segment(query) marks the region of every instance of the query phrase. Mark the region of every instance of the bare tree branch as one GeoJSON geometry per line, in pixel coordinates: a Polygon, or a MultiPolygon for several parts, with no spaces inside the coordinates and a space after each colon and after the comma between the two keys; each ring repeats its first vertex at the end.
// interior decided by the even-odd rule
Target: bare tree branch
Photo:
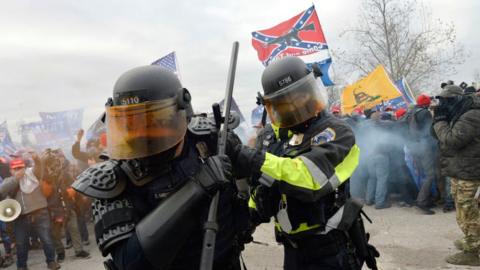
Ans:
{"type": "Polygon", "coordinates": [[[353,37],[356,44],[355,50],[342,52],[338,56],[340,61],[366,74],[378,65],[384,65],[391,77],[395,80],[406,78],[414,91],[432,85],[439,85],[434,80],[450,75],[455,72],[455,66],[464,62],[465,58],[463,47],[456,42],[455,26],[451,23],[445,23],[440,20],[431,20],[430,10],[413,0],[363,0],[362,11],[359,15],[359,20],[356,27],[344,31],[340,37],[353,37]]]}

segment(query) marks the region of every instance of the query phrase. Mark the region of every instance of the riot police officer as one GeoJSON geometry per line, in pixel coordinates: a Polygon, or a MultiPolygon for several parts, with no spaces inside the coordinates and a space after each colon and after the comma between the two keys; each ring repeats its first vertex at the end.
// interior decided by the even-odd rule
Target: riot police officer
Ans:
{"type": "Polygon", "coordinates": [[[276,240],[284,245],[284,269],[292,270],[325,269],[360,269],[367,255],[369,256],[369,263],[373,268],[375,260],[370,258],[375,251],[367,242],[359,214],[361,207],[349,199],[347,183],[358,163],[359,149],[355,143],[355,138],[349,126],[342,120],[334,117],[325,110],[325,103],[321,98],[315,77],[302,60],[297,57],[286,57],[274,62],[265,69],[262,76],[262,83],[264,92],[263,101],[272,122],[257,138],[257,149],[241,146],[237,146],[231,157],[236,169],[250,172],[253,176],[252,184],[257,187],[252,190],[249,205],[254,211],[257,222],[267,222],[274,216],[276,240]],[[363,238],[358,248],[351,244],[359,241],[355,237],[363,238]],[[349,232],[358,229],[360,233],[352,237],[349,232]]]}
{"type": "Polygon", "coordinates": [[[107,268],[124,270],[151,269],[199,269],[203,235],[203,226],[208,214],[209,198],[221,188],[221,193],[218,214],[218,229],[214,263],[214,269],[239,269],[239,248],[236,242],[236,214],[244,206],[248,215],[247,204],[238,203],[235,186],[231,181],[231,165],[228,156],[215,155],[215,142],[210,134],[200,136],[193,133],[187,125],[190,110],[190,93],[183,87],[175,74],[159,66],[143,66],[128,71],[119,78],[114,86],[113,97],[106,106],[107,135],[109,160],[90,167],[79,176],[73,186],[78,191],[95,199],[92,205],[97,243],[103,256],[111,255],[112,259],[105,263],[107,268]]]}

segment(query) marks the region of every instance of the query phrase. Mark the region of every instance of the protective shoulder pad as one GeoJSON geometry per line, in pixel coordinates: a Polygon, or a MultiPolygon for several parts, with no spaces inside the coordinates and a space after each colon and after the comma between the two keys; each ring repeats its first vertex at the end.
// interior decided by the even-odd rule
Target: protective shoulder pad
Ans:
{"type": "Polygon", "coordinates": [[[127,177],[121,169],[118,161],[114,160],[110,160],[93,165],[80,174],[72,185],[75,190],[90,197],[100,199],[108,199],[115,198],[123,192],[126,186],[127,181],[127,177]]]}
{"type": "Polygon", "coordinates": [[[107,256],[113,246],[117,243],[130,237],[134,233],[136,221],[135,211],[132,203],[126,198],[118,198],[114,200],[95,199],[92,205],[95,233],[97,244],[103,256],[107,256]]]}
{"type": "Polygon", "coordinates": [[[216,130],[215,123],[213,119],[214,118],[210,118],[205,115],[197,115],[193,117],[192,118],[188,125],[188,130],[192,133],[196,135],[207,135],[215,131],[216,130]]]}
{"type": "MultiPolygon", "coordinates": [[[[217,130],[213,116],[214,115],[210,116],[206,114],[201,114],[199,115],[193,116],[188,125],[188,130],[192,133],[196,135],[207,135],[217,130]]],[[[239,126],[241,119],[238,113],[232,111],[229,118],[228,125],[228,130],[233,130],[239,126]]]]}

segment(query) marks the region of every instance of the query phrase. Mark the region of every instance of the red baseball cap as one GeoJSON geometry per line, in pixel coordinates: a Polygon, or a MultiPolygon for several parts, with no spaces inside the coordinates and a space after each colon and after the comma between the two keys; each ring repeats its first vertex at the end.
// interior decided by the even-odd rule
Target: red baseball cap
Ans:
{"type": "Polygon", "coordinates": [[[422,94],[417,97],[417,105],[420,106],[430,106],[431,102],[431,100],[429,96],[422,94]]]}
{"type": "Polygon", "coordinates": [[[23,168],[25,167],[25,163],[23,159],[17,158],[10,160],[10,169],[23,168]]]}
{"type": "Polygon", "coordinates": [[[359,107],[357,107],[353,109],[353,113],[354,112],[360,115],[363,115],[364,113],[363,109],[359,107]]]}
{"type": "Polygon", "coordinates": [[[331,113],[340,113],[341,111],[341,109],[339,105],[335,105],[331,107],[331,113]]]}
{"type": "Polygon", "coordinates": [[[405,110],[407,109],[401,108],[400,108],[396,111],[395,112],[396,118],[399,119],[404,115],[405,115],[407,111],[405,110]]]}

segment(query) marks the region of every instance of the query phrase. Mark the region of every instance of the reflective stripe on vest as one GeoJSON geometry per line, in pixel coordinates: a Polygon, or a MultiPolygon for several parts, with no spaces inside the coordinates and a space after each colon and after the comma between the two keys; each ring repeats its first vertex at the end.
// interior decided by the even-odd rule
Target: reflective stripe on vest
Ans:
{"type": "Polygon", "coordinates": [[[257,209],[256,207],[256,203],[252,196],[254,195],[251,195],[248,202],[248,207],[253,209],[257,209]]]}
{"type": "Polygon", "coordinates": [[[318,234],[326,234],[332,230],[335,229],[337,229],[342,219],[344,210],[344,206],[343,206],[328,220],[324,230],[317,233],[318,234]]]}
{"type": "MultiPolygon", "coordinates": [[[[334,190],[350,178],[358,165],[360,150],[358,146],[354,145],[349,152],[343,161],[335,167],[335,173],[329,178],[310,160],[308,158],[301,156],[299,157],[308,169],[312,177],[316,183],[322,189],[334,190]]],[[[343,205],[327,222],[326,228],[324,232],[326,234],[331,230],[337,228],[343,213],[343,205]]],[[[279,230],[289,234],[295,234],[320,227],[320,224],[309,226],[302,222],[298,228],[288,231],[283,230],[280,223],[276,222],[276,226],[279,230]]],[[[286,198],[284,202],[282,195],[282,202],[286,204],[286,198]]],[[[278,215],[282,209],[279,209],[278,215]]]]}
{"type": "MultiPolygon", "coordinates": [[[[320,225],[318,224],[310,226],[309,227],[307,223],[301,223],[298,228],[289,232],[288,234],[292,235],[307,231],[320,227],[320,225]]],[[[282,228],[281,230],[281,225],[277,222],[275,222],[275,226],[278,231],[282,231],[283,232],[282,228]]]]}
{"type": "MultiPolygon", "coordinates": [[[[316,233],[316,234],[320,234],[324,235],[334,229],[337,229],[341,221],[343,214],[344,210],[344,206],[342,206],[327,222],[325,226],[325,229],[316,233]]],[[[279,222],[276,221],[275,224],[276,229],[279,231],[287,233],[291,235],[297,234],[306,231],[320,227],[320,225],[318,224],[310,226],[307,225],[307,223],[301,223],[298,228],[289,232],[287,232],[283,231],[281,226],[279,222]]]]}
{"type": "Polygon", "coordinates": [[[316,164],[307,158],[303,156],[299,157],[303,162],[308,169],[313,179],[319,184],[321,188],[326,188],[332,190],[337,188],[348,179],[349,179],[355,170],[358,165],[360,153],[359,147],[355,144],[350,150],[349,152],[342,162],[335,167],[335,172],[329,179],[325,174],[316,164]]]}

